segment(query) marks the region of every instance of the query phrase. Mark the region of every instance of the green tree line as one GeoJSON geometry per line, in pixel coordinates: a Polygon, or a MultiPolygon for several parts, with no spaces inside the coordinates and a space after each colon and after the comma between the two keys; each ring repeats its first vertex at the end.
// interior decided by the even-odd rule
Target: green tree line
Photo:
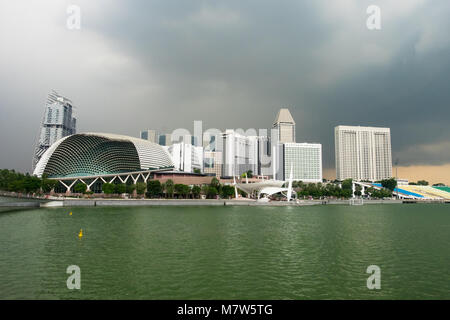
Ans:
{"type": "Polygon", "coordinates": [[[51,191],[55,186],[57,182],[53,180],[48,179],[46,175],[41,178],[27,174],[19,173],[14,170],[2,169],[0,172],[0,190],[5,191],[15,192],[30,193],[41,193],[39,192],[47,193],[51,191]]]}

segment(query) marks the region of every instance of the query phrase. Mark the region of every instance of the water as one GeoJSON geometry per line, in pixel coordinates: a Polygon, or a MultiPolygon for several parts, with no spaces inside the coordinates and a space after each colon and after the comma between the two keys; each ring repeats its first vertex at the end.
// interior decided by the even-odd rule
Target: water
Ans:
{"type": "Polygon", "coordinates": [[[0,299],[450,299],[450,221],[449,206],[444,204],[393,205],[286,207],[204,207],[60,208],[4,212],[0,213],[0,299]],[[366,268],[373,264],[381,267],[381,290],[368,290],[366,268]],[[81,269],[81,290],[68,290],[66,268],[70,265],[78,265],[81,269]],[[85,235],[80,241],[77,236],[81,227],[85,235]]]}

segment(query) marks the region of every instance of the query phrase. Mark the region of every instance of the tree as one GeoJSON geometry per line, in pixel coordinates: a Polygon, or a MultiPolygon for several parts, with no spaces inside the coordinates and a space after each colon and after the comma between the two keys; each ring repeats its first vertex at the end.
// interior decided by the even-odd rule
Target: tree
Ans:
{"type": "Polygon", "coordinates": [[[342,190],[341,191],[340,196],[344,198],[348,198],[347,199],[351,197],[352,195],[352,190],[344,189],[342,190]]]}
{"type": "Polygon", "coordinates": [[[207,185],[204,185],[201,187],[201,191],[203,195],[207,196],[209,187],[211,186],[207,185]]]}
{"type": "Polygon", "coordinates": [[[23,181],[23,187],[26,193],[34,192],[40,190],[41,184],[41,179],[35,176],[31,176],[27,173],[24,178],[23,181]]]}
{"type": "Polygon", "coordinates": [[[75,184],[74,188],[74,192],[77,193],[85,193],[87,189],[87,185],[81,182],[79,182],[75,184]]]}
{"type": "Polygon", "coordinates": [[[44,193],[48,193],[50,192],[56,187],[57,181],[48,179],[46,176],[43,176],[41,184],[41,187],[44,193]]]}
{"type": "Polygon", "coordinates": [[[442,187],[447,186],[443,183],[435,183],[437,184],[433,184],[433,186],[439,186],[437,187],[442,186],[442,187]]]}
{"type": "Polygon", "coordinates": [[[197,174],[201,174],[201,170],[198,168],[194,168],[193,171],[193,173],[197,174]]]}
{"type": "Polygon", "coordinates": [[[209,186],[207,190],[207,197],[213,199],[211,198],[215,198],[218,194],[218,191],[216,187],[210,186],[209,186]]]}
{"type": "Polygon", "coordinates": [[[220,194],[222,198],[229,198],[233,196],[234,194],[234,187],[230,185],[224,185],[221,190],[221,194],[220,194]]]}
{"type": "Polygon", "coordinates": [[[220,183],[219,180],[215,177],[214,176],[211,180],[210,185],[211,187],[215,187],[216,189],[220,187],[220,183]]]}
{"type": "Polygon", "coordinates": [[[161,183],[159,180],[149,180],[147,183],[147,195],[151,198],[158,197],[162,194],[163,190],[161,183]]]}
{"type": "Polygon", "coordinates": [[[136,189],[136,185],[134,184],[128,184],[126,188],[126,192],[129,194],[133,194],[136,189]]]}
{"type": "Polygon", "coordinates": [[[104,193],[109,195],[114,193],[115,192],[115,188],[114,184],[110,183],[104,183],[102,186],[102,190],[104,193]]]}
{"type": "Polygon", "coordinates": [[[174,190],[174,184],[173,180],[169,179],[165,182],[165,190],[166,194],[169,198],[173,198],[174,190]]]}
{"type": "Polygon", "coordinates": [[[192,188],[192,193],[194,197],[195,198],[199,198],[200,192],[201,194],[201,190],[200,186],[196,185],[195,184],[192,188]]]}
{"type": "Polygon", "coordinates": [[[147,184],[142,182],[138,182],[136,185],[136,191],[138,195],[142,195],[145,194],[146,188],[147,188],[147,184]]]}
{"type": "Polygon", "coordinates": [[[126,192],[127,188],[125,184],[116,184],[115,187],[115,193],[120,194],[122,194],[126,192]]]}
{"type": "Polygon", "coordinates": [[[417,185],[428,186],[429,185],[428,181],[423,180],[419,180],[418,182],[417,180],[417,185]]]}
{"type": "Polygon", "coordinates": [[[396,179],[392,178],[388,179],[385,179],[381,181],[381,185],[385,188],[391,191],[395,191],[394,190],[397,185],[397,183],[396,179]]]}
{"type": "Polygon", "coordinates": [[[182,184],[175,184],[174,186],[175,192],[179,195],[180,195],[184,198],[186,198],[189,193],[190,193],[190,189],[188,185],[182,184]]]}
{"type": "Polygon", "coordinates": [[[349,179],[345,179],[342,183],[342,189],[345,190],[352,190],[352,185],[353,183],[351,178],[349,179]]]}

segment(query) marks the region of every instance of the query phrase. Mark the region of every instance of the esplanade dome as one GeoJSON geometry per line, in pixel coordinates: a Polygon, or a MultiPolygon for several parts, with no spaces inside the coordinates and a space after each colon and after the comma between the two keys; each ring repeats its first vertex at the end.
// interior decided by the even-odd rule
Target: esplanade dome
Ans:
{"type": "Polygon", "coordinates": [[[168,153],[159,145],[150,141],[128,136],[114,134],[98,133],[81,133],[71,135],[63,138],[54,143],[42,156],[37,164],[33,174],[39,177],[45,174],[51,178],[74,177],[105,175],[151,170],[165,169],[173,167],[173,163],[168,153]]]}

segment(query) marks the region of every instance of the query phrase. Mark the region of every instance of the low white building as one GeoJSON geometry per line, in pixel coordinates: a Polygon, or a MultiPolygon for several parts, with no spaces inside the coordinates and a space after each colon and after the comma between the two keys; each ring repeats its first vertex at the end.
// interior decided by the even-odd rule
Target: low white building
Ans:
{"type": "Polygon", "coordinates": [[[175,169],[180,171],[193,173],[195,168],[203,172],[203,147],[197,146],[193,146],[192,144],[182,143],[176,143],[169,146],[162,146],[168,152],[171,157],[174,164],[175,169]]]}

